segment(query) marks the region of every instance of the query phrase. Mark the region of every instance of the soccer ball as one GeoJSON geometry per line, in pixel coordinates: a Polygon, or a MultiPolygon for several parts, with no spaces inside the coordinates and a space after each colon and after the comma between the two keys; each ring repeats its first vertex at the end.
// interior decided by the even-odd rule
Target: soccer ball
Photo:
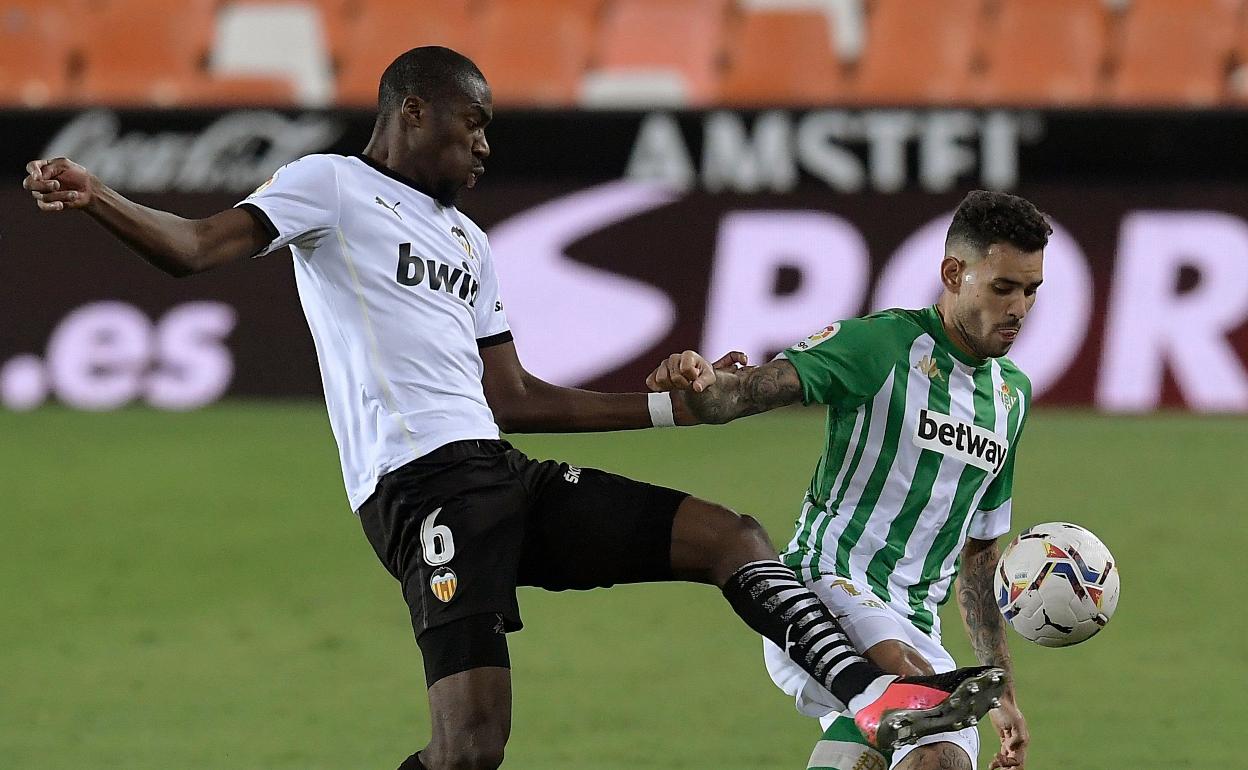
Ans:
{"type": "Polygon", "coordinates": [[[999,608],[1008,623],[1026,639],[1047,647],[1065,647],[1085,641],[1106,625],[1116,608],[1120,587],[1117,566],[1108,549],[1095,535],[1083,528],[1069,523],[1053,522],[1034,526],[1020,533],[1006,548],[997,566],[994,583],[999,608]]]}

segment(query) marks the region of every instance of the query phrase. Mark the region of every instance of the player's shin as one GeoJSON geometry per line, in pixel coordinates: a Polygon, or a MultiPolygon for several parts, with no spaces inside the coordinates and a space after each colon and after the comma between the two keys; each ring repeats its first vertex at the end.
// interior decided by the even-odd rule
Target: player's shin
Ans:
{"type": "Polygon", "coordinates": [[[752,628],[782,649],[799,666],[847,706],[869,689],[882,691],[893,678],[863,658],[853,646],[836,620],[824,604],[794,576],[793,571],[779,561],[764,560],[747,563],[729,577],[721,590],[738,615],[752,628]]]}
{"type": "Polygon", "coordinates": [[[808,770],[884,770],[889,767],[891,759],[870,745],[859,730],[851,717],[839,714],[824,732],[820,740],[815,747],[808,762],[808,770]]]}

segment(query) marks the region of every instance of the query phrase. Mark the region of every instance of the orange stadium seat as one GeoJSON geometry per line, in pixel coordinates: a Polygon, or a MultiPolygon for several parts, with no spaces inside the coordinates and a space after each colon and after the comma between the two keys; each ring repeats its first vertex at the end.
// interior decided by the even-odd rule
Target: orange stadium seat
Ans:
{"type": "Polygon", "coordinates": [[[666,71],[677,73],[682,79],[690,104],[704,104],[712,101],[716,94],[720,75],[723,39],[727,16],[727,0],[687,0],[680,2],[665,0],[614,0],[605,13],[598,46],[598,70],[603,73],[626,73],[666,71]]]}
{"type": "Polygon", "coordinates": [[[1240,106],[1248,101],[1248,10],[1246,10],[1237,31],[1237,40],[1235,48],[1235,67],[1229,79],[1229,100],[1240,106]]]}
{"type": "Polygon", "coordinates": [[[1133,0],[1124,17],[1120,55],[1109,93],[1111,101],[1118,104],[1208,106],[1220,103],[1223,99],[1234,48],[1239,6],[1238,0],[1133,0]]]}
{"type": "Polygon", "coordinates": [[[854,91],[859,101],[880,103],[941,103],[970,101],[972,69],[982,26],[983,0],[874,0],[868,17],[866,45],[854,83],[854,91]]]}
{"type": "Polygon", "coordinates": [[[549,106],[574,104],[580,79],[590,60],[600,3],[596,0],[494,0],[486,5],[473,31],[476,42],[471,54],[490,82],[495,102],[504,105],[549,106]]]}
{"type": "Polygon", "coordinates": [[[825,103],[844,96],[845,78],[833,47],[830,20],[823,12],[810,10],[765,10],[745,13],[731,38],[729,63],[719,88],[719,102],[728,104],[813,105],[825,103]]]}
{"type": "Polygon", "coordinates": [[[474,31],[465,0],[422,0],[418,8],[409,0],[369,0],[344,9],[344,14],[336,14],[333,9],[344,5],[340,2],[324,0],[320,3],[331,54],[335,64],[337,103],[347,105],[376,106],[379,80],[386,67],[401,53],[415,47],[427,45],[442,45],[466,53],[474,31]]]}
{"type": "Polygon", "coordinates": [[[241,104],[280,104],[292,101],[292,85],[283,80],[266,77],[210,77],[206,67],[213,29],[216,0],[184,0],[173,14],[164,0],[103,0],[91,5],[82,22],[88,31],[83,38],[83,73],[74,95],[81,101],[122,106],[142,105],[165,106],[196,104],[232,105],[241,104]]]}
{"type": "Polygon", "coordinates": [[[69,84],[70,62],[76,42],[68,15],[60,4],[43,0],[6,0],[0,7],[0,104],[35,107],[61,101],[65,98],[69,84]]]}
{"type": "Polygon", "coordinates": [[[1002,0],[996,22],[984,36],[986,70],[978,89],[979,99],[991,103],[1034,105],[1083,105],[1097,100],[1108,40],[1108,14],[1103,0],[1002,0]]]}

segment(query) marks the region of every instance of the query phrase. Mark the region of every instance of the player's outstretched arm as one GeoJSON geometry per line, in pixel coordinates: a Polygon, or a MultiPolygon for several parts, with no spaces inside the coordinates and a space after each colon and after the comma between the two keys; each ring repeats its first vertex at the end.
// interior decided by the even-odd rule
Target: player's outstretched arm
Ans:
{"type": "MultiPolygon", "coordinates": [[[[484,365],[483,385],[486,397],[497,422],[504,432],[585,432],[642,429],[654,426],[649,404],[649,393],[604,393],[560,386],[546,382],[526,371],[520,361],[513,341],[482,348],[481,355],[484,365]]],[[[745,359],[741,353],[732,353],[717,362],[716,366],[731,367],[745,359]]],[[[691,418],[682,419],[677,410],[676,424],[695,424],[691,418]]]]}
{"type": "MultiPolygon", "coordinates": [[[[725,423],[738,418],[801,402],[802,398],[801,380],[794,366],[788,360],[778,359],[756,367],[723,366],[725,358],[712,365],[694,350],[668,356],[645,381],[652,391],[672,391],[674,410],[678,424],[725,423]]],[[[735,363],[746,363],[744,354],[734,353],[728,355],[741,357],[735,363]]]]}
{"type": "Polygon", "coordinates": [[[175,277],[190,275],[230,262],[253,256],[271,241],[263,226],[243,209],[230,209],[204,219],[189,219],[134,203],[105,185],[82,166],[65,158],[55,158],[50,160],[35,160],[27,164],[23,187],[31,192],[40,210],[47,212],[80,210],[88,214],[154,266],[175,277]]]}
{"type": "Polygon", "coordinates": [[[995,755],[990,767],[1023,767],[1029,738],[1026,723],[1017,704],[1011,658],[1006,637],[1005,623],[996,603],[993,586],[993,573],[999,560],[999,552],[996,540],[979,540],[972,538],[967,540],[962,553],[962,566],[958,578],[957,602],[974,651],[980,663],[1003,668],[1011,677],[1000,707],[989,713],[1001,739],[1001,750],[995,755]]]}

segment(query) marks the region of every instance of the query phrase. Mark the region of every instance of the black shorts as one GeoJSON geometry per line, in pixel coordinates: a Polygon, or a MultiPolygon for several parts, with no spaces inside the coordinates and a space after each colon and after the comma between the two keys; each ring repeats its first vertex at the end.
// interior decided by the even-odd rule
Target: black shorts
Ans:
{"type": "Polygon", "coordinates": [[[557,462],[532,460],[502,440],[456,441],[385,475],[358,512],[366,537],[389,572],[400,581],[417,639],[427,630],[473,615],[497,614],[508,632],[522,628],[516,593],[518,584],[553,590],[586,589],[622,584],[672,580],[670,555],[673,515],[686,494],[601,471],[557,462]]]}

